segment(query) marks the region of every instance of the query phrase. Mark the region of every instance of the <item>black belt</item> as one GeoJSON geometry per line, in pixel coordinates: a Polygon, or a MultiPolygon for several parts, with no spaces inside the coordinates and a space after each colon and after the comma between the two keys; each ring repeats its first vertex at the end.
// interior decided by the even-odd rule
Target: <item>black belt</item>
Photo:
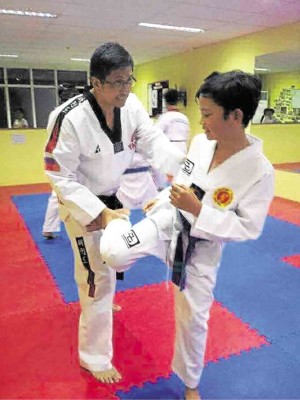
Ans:
{"type": "MultiPolygon", "coordinates": [[[[115,194],[110,196],[101,195],[97,196],[107,207],[114,210],[116,209],[123,208],[123,205],[116,196],[115,194]]],[[[116,272],[116,276],[117,280],[124,280],[124,272],[116,272]]]]}
{"type": "Polygon", "coordinates": [[[107,207],[114,210],[116,209],[123,208],[123,205],[116,196],[115,194],[110,196],[101,195],[97,196],[107,207]]]}
{"type": "MultiPolygon", "coordinates": [[[[172,279],[173,283],[180,287],[180,291],[184,290],[186,281],[186,266],[193,252],[198,241],[204,241],[207,239],[196,238],[190,235],[191,225],[188,221],[183,215],[180,211],[178,211],[183,226],[182,230],[178,235],[175,253],[172,275],[172,279]],[[183,230],[188,237],[188,245],[184,254],[183,247],[183,230]]],[[[202,199],[205,193],[202,189],[194,184],[192,184],[191,187],[199,200],[203,200],[202,199]]]]}

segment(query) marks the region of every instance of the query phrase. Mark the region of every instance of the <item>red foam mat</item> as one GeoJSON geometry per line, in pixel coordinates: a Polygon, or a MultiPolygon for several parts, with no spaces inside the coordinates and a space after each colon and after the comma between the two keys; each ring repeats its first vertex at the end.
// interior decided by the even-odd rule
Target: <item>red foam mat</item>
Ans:
{"type": "Polygon", "coordinates": [[[300,203],[295,201],[290,200],[279,197],[275,197],[273,200],[269,210],[269,215],[293,224],[300,225],[300,203]]]}
{"type": "Polygon", "coordinates": [[[282,262],[283,261],[294,266],[295,267],[300,268],[300,254],[295,254],[297,255],[287,256],[283,258],[282,257],[282,262]]]}

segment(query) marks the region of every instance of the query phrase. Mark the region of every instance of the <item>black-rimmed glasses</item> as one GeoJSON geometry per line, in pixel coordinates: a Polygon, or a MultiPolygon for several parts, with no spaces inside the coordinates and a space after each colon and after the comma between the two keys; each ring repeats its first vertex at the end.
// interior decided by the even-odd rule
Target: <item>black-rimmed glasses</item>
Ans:
{"type": "Polygon", "coordinates": [[[102,83],[104,83],[108,84],[112,87],[116,89],[124,89],[122,88],[129,86],[127,87],[132,87],[135,85],[136,81],[136,79],[132,76],[125,80],[119,79],[113,82],[105,80],[101,80],[102,83]]]}

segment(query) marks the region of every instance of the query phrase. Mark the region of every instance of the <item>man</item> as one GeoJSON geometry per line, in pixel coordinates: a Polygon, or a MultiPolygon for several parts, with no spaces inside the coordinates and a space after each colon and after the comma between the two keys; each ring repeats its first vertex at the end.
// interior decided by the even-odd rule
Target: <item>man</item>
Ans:
{"type": "Polygon", "coordinates": [[[232,71],[225,73],[213,73],[206,79],[197,92],[196,96],[202,118],[202,126],[205,134],[196,135],[191,144],[185,163],[171,188],[160,192],[157,203],[153,202],[146,207],[147,217],[131,228],[129,221],[113,220],[107,227],[100,243],[102,258],[119,272],[129,268],[132,262],[150,254],[155,255],[168,263],[172,268],[172,279],[175,284],[176,339],[172,366],[174,370],[186,385],[185,398],[189,400],[200,398],[198,387],[203,369],[207,335],[207,324],[219,267],[225,242],[232,241],[242,241],[258,238],[262,232],[268,209],[274,194],[274,172],[271,164],[262,153],[262,143],[260,139],[245,133],[245,128],[254,115],[260,97],[261,83],[259,77],[240,71],[232,71]]]}
{"type": "MultiPolygon", "coordinates": [[[[190,129],[190,125],[187,116],[182,113],[179,108],[178,104],[180,100],[179,96],[179,92],[175,89],[169,89],[164,95],[167,111],[158,117],[157,126],[159,126],[170,140],[174,144],[181,150],[186,154],[187,152],[187,144],[189,137],[190,129]]],[[[153,178],[159,190],[161,190],[169,184],[168,180],[166,175],[157,170],[153,170],[153,178]]]]}
{"type": "Polygon", "coordinates": [[[172,145],[160,129],[154,126],[142,105],[130,91],[135,81],[133,74],[133,58],[119,43],[106,43],[95,50],[90,63],[90,76],[92,89],[74,99],[70,99],[51,113],[48,125],[49,138],[45,152],[45,169],[50,182],[58,197],[60,205],[60,216],[64,223],[73,248],[75,264],[75,279],[78,287],[81,310],[79,326],[79,357],[80,365],[91,372],[94,377],[104,383],[116,383],[122,378],[111,362],[113,354],[112,341],[112,306],[116,280],[115,272],[100,258],[99,243],[102,232],[110,220],[121,217],[116,209],[123,207],[115,195],[119,187],[122,174],[130,165],[135,151],[140,152],[151,164],[169,174],[174,175],[185,155],[172,145]]]}

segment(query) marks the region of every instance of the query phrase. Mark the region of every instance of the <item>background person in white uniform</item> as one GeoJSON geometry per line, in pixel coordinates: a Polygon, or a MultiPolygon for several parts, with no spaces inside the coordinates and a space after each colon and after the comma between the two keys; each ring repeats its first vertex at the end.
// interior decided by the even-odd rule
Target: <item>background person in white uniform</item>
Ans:
{"type": "MultiPolygon", "coordinates": [[[[42,235],[47,239],[55,239],[55,233],[60,232],[61,228],[61,221],[59,215],[58,206],[58,202],[57,195],[53,189],[49,197],[46,210],[44,221],[42,229],[42,235]]],[[[73,97],[80,94],[78,90],[73,86],[67,83],[64,83],[59,86],[58,93],[59,99],[61,104],[73,97]]]]}
{"type": "Polygon", "coordinates": [[[126,169],[124,173],[121,178],[120,186],[118,190],[116,195],[125,208],[132,209],[137,209],[142,208],[145,203],[156,196],[158,192],[151,173],[149,164],[141,154],[135,152],[131,163],[130,168],[126,169]]]}
{"type": "MultiPolygon", "coordinates": [[[[167,111],[158,117],[156,124],[160,127],[172,143],[185,153],[187,153],[187,147],[189,138],[190,130],[190,126],[189,121],[186,115],[181,112],[178,105],[180,101],[179,94],[178,90],[174,89],[169,89],[164,95],[167,111]]],[[[161,190],[170,184],[170,180],[166,175],[162,173],[158,170],[152,169],[152,173],[154,181],[158,189],[161,190]]]]}
{"type": "Polygon", "coordinates": [[[113,351],[112,342],[112,304],[115,291],[116,275],[109,265],[102,261],[99,249],[99,243],[103,230],[110,221],[121,216],[117,210],[123,207],[116,195],[124,171],[130,167],[135,151],[142,154],[150,164],[162,169],[164,173],[175,175],[185,154],[172,145],[160,129],[154,126],[146,111],[135,95],[130,93],[131,88],[135,81],[133,74],[133,58],[119,43],[106,43],[95,50],[90,63],[91,90],[64,103],[51,113],[48,124],[49,139],[45,151],[45,170],[52,186],[58,196],[60,216],[64,222],[74,252],[75,270],[75,278],[78,288],[81,310],[79,325],[79,364],[89,371],[95,378],[104,383],[115,383],[121,379],[121,375],[112,364],[113,351]]]}
{"type": "Polygon", "coordinates": [[[261,83],[259,77],[240,71],[232,71],[225,73],[213,73],[203,82],[196,95],[201,115],[201,122],[205,134],[196,135],[191,144],[186,160],[171,189],[166,189],[159,194],[156,203],[151,201],[146,208],[147,217],[132,227],[128,221],[116,220],[109,223],[100,242],[102,258],[118,271],[128,269],[131,263],[149,254],[158,256],[172,267],[172,279],[175,284],[176,337],[172,367],[185,384],[185,399],[199,399],[198,385],[202,374],[207,335],[207,325],[210,309],[214,299],[213,292],[225,242],[232,241],[242,241],[258,238],[262,232],[268,210],[274,194],[274,172],[271,164],[262,153],[262,144],[261,140],[245,133],[245,128],[254,115],[260,97],[261,83]]]}

